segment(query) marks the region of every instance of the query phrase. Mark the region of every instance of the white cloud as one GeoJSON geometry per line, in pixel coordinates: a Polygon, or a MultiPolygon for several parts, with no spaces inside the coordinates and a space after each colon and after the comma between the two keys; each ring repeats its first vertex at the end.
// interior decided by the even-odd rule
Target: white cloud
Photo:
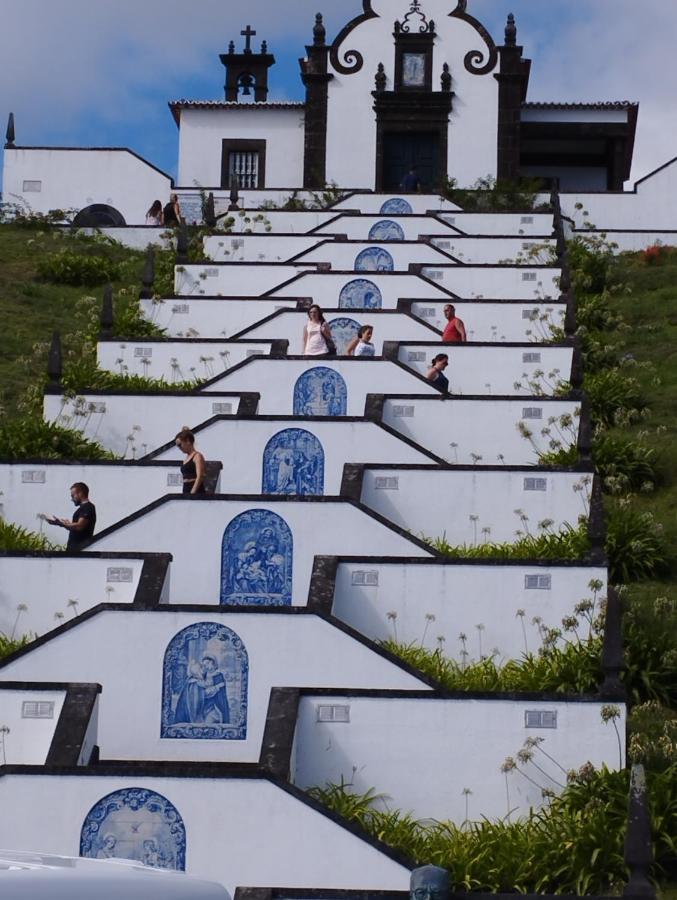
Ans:
{"type": "MultiPolygon", "coordinates": [[[[315,11],[324,7],[330,36],[362,8],[361,0],[249,0],[245,7],[226,0],[28,0],[4,0],[2,72],[0,83],[0,117],[12,110],[16,113],[18,143],[79,143],[78,134],[95,132],[96,143],[107,144],[107,131],[145,153],[177,142],[164,100],[197,92],[204,97],[220,97],[223,77],[216,56],[248,21],[283,60],[280,70],[289,74],[278,95],[293,90],[290,66],[310,40],[315,11]]],[[[644,0],[641,9],[631,0],[509,0],[516,14],[526,55],[534,58],[530,99],[574,100],[639,99],[641,107],[634,175],[638,177],[677,154],[677,105],[673,43],[677,28],[677,3],[662,0],[644,0]]],[[[497,40],[501,41],[508,0],[469,0],[469,11],[487,24],[497,40]]],[[[400,14],[408,0],[393,0],[393,14],[400,14]]]]}

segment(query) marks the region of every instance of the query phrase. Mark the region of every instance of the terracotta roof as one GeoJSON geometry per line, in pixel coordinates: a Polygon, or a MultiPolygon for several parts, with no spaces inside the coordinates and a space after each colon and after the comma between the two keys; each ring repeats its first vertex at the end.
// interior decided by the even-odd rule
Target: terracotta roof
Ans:
{"type": "Polygon", "coordinates": [[[522,104],[523,108],[530,109],[584,109],[595,110],[624,109],[638,106],[638,102],[628,101],[602,101],[598,102],[567,102],[563,103],[551,102],[526,102],[522,104]]]}
{"type": "Polygon", "coordinates": [[[244,103],[218,100],[199,100],[179,99],[181,100],[170,101],[168,105],[177,124],[179,123],[181,109],[241,109],[245,110],[252,109],[294,109],[299,110],[305,108],[305,103],[300,101],[280,101],[244,103]]]}

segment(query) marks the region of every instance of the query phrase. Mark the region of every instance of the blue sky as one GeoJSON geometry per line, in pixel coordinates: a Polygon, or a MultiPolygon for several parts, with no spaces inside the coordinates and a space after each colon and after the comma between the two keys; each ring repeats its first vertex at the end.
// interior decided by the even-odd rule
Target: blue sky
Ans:
{"type": "MultiPolygon", "coordinates": [[[[221,99],[224,71],[217,56],[248,22],[258,31],[257,42],[266,37],[278,61],[271,74],[274,99],[303,99],[297,61],[310,37],[315,12],[324,11],[329,37],[362,8],[361,0],[249,0],[245,5],[224,0],[41,0],[6,0],[3,16],[4,33],[0,95],[2,129],[9,110],[15,111],[18,145],[128,146],[173,175],[176,169],[177,130],[166,104],[171,99],[221,99]]],[[[468,8],[501,43],[507,12],[515,12],[525,55],[533,59],[530,100],[640,100],[641,108],[633,178],[638,178],[677,154],[677,102],[673,42],[677,29],[677,3],[667,0],[614,0],[469,0],[468,8]]],[[[394,18],[406,11],[408,0],[392,0],[394,18]]]]}

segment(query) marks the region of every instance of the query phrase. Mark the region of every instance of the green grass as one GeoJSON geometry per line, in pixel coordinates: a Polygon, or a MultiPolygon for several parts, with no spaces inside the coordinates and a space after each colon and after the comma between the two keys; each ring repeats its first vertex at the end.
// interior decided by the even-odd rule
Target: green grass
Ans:
{"type": "MultiPolygon", "coordinates": [[[[70,248],[83,255],[102,256],[120,264],[120,278],[112,284],[116,294],[122,291],[139,293],[144,254],[118,246],[82,238],[72,239],[61,230],[44,230],[0,224],[0,317],[2,324],[0,331],[0,403],[9,415],[16,412],[19,399],[35,378],[36,371],[45,371],[48,345],[53,330],[60,330],[64,336],[82,331],[100,311],[103,285],[87,288],[48,282],[37,273],[40,261],[70,248]],[[33,351],[36,344],[44,345],[34,356],[33,351]],[[30,365],[19,362],[30,358],[30,365]]],[[[75,342],[65,340],[65,350],[74,349],[75,342]]]]}

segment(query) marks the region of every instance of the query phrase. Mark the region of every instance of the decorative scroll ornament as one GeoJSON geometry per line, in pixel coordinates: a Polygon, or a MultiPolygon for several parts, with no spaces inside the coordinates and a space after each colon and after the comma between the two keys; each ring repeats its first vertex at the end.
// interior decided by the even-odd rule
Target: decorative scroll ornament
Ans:
{"type": "Polygon", "coordinates": [[[466,22],[475,29],[485,42],[487,51],[477,50],[468,51],[464,59],[464,65],[467,71],[472,74],[481,75],[491,72],[495,67],[498,60],[498,52],[495,44],[489,33],[479,21],[467,12],[467,6],[468,0],[458,0],[457,8],[448,15],[466,22]]]}
{"type": "Polygon", "coordinates": [[[428,21],[420,6],[420,0],[412,0],[411,7],[400,24],[399,20],[395,22],[395,32],[408,34],[416,31],[421,34],[434,33],[435,26],[433,21],[428,21]]]}
{"type": "Polygon", "coordinates": [[[332,67],[338,72],[345,75],[358,73],[363,67],[364,61],[362,54],[355,49],[347,50],[341,54],[341,46],[354,29],[370,19],[379,17],[377,13],[372,10],[372,0],[363,0],[363,13],[352,20],[339,32],[330,49],[330,59],[332,67]]]}

